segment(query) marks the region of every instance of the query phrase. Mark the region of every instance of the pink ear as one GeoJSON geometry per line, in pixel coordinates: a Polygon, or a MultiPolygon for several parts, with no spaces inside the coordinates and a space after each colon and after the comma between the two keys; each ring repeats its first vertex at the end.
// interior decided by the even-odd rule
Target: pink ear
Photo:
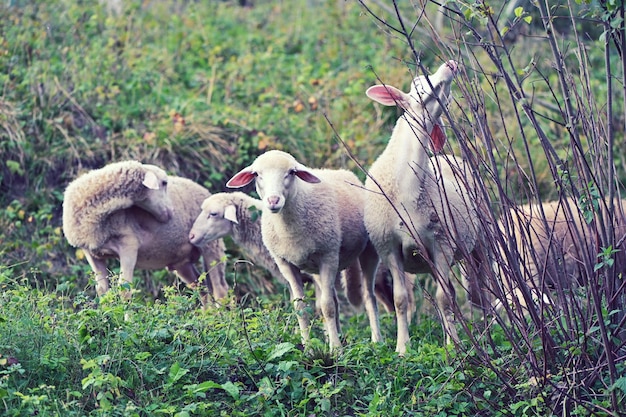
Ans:
{"type": "Polygon", "coordinates": [[[253,172],[248,169],[244,169],[238,173],[234,176],[227,182],[226,187],[231,188],[240,188],[249,184],[256,178],[257,174],[253,172]]]}
{"type": "Polygon", "coordinates": [[[302,180],[308,183],[320,183],[321,181],[318,177],[309,172],[310,171],[303,170],[301,171],[299,170],[295,172],[295,175],[302,180]]]}
{"type": "Polygon", "coordinates": [[[447,139],[447,138],[440,124],[438,123],[434,125],[432,130],[430,134],[431,143],[431,147],[433,152],[437,153],[441,151],[447,139]]]}
{"type": "Polygon", "coordinates": [[[406,101],[405,98],[406,94],[400,90],[392,86],[384,85],[374,85],[366,90],[366,95],[371,99],[381,104],[388,106],[396,106],[406,101]]]}

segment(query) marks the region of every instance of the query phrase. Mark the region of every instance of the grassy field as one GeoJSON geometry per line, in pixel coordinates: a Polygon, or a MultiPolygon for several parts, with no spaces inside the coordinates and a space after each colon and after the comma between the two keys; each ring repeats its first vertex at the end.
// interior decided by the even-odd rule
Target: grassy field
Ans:
{"type": "MultiPolygon", "coordinates": [[[[601,243],[597,259],[584,265],[588,286],[556,293],[571,310],[545,304],[527,317],[508,307],[498,315],[459,318],[462,343],[444,347],[442,330],[432,304],[433,280],[420,276],[415,294],[418,308],[411,325],[412,344],[405,358],[396,355],[394,315],[381,315],[385,343],[371,344],[366,315],[346,308],[342,320],[342,352],[329,354],[318,318],[310,348],[302,347],[287,288],[256,267],[235,269],[234,262],[244,256],[228,239],[227,280],[233,289],[231,301],[202,311],[196,293],[180,285],[169,271],[136,272],[137,290],[131,302],[122,300],[118,286],[102,297],[95,296],[93,277],[82,252],[68,246],[61,230],[62,191],[77,174],[113,161],[132,158],[159,165],[171,173],[188,177],[218,193],[230,176],[267,149],[285,149],[310,166],[348,168],[365,178],[358,165],[369,166],[386,144],[398,111],[372,104],[365,95],[366,88],[381,81],[408,90],[411,73],[434,70],[449,58],[464,66],[452,87],[454,99],[448,117],[449,152],[461,155],[473,163],[473,183],[494,209],[484,222],[491,225],[507,207],[534,199],[574,195],[584,211],[594,218],[594,203],[620,190],[625,171],[623,58],[617,51],[624,33],[619,4],[590,2],[547,10],[554,19],[542,19],[542,9],[528,5],[509,10],[504,1],[487,5],[449,2],[445,18],[434,3],[420,5],[327,0],[255,1],[254,7],[240,7],[236,1],[175,2],[163,1],[126,2],[118,15],[96,2],[5,1],[0,7],[0,350],[0,415],[15,416],[443,416],[620,416],[626,409],[624,289],[615,240],[604,241],[603,222],[594,223],[601,243]],[[552,20],[554,27],[546,32],[541,22],[552,20]]],[[[507,240],[489,228],[489,240],[495,245],[507,240]]],[[[508,276],[484,278],[515,280],[519,273],[508,276]]]]}

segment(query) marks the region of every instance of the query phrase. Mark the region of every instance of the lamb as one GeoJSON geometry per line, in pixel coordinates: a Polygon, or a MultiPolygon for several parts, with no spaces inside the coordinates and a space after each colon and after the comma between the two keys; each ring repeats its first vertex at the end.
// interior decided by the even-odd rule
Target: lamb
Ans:
{"type": "Polygon", "coordinates": [[[309,320],[304,310],[301,271],[316,274],[320,293],[319,300],[331,351],[340,348],[338,315],[335,283],[338,272],[356,263],[362,269],[366,285],[362,285],[361,274],[347,274],[346,288],[349,300],[363,299],[370,324],[372,342],[381,341],[376,300],[374,294],[374,278],[378,257],[368,238],[363,220],[364,192],[357,177],[348,170],[310,169],[300,163],[290,154],[275,149],[261,155],[250,165],[233,176],[226,184],[228,188],[240,188],[255,181],[257,191],[263,203],[261,221],[262,240],[274,259],[280,271],[289,284],[291,292],[291,299],[296,308],[303,342],[307,344],[309,337],[309,320]]]}
{"type": "Polygon", "coordinates": [[[274,277],[282,277],[278,268],[271,255],[262,242],[260,218],[256,219],[255,209],[261,209],[262,202],[242,192],[234,192],[230,193],[216,193],[204,200],[201,207],[202,211],[194,222],[189,234],[189,239],[192,244],[199,247],[204,246],[210,242],[230,235],[235,243],[244,249],[252,262],[264,268],[274,277]]]}
{"type": "MultiPolygon", "coordinates": [[[[254,209],[261,209],[263,202],[241,192],[233,192],[231,193],[217,193],[212,195],[202,203],[202,211],[193,224],[189,236],[190,242],[198,247],[202,247],[212,241],[230,235],[235,243],[244,249],[252,262],[264,268],[274,277],[282,279],[282,275],[272,257],[262,241],[261,222],[254,209]]],[[[375,283],[375,294],[377,299],[389,313],[394,311],[392,289],[387,281],[389,274],[387,268],[381,267],[376,274],[375,283]]],[[[414,310],[414,299],[409,291],[410,312],[414,310]]],[[[305,282],[312,280],[311,276],[306,276],[305,282]]],[[[320,299],[317,295],[316,301],[320,299]]]]}
{"type": "MultiPolygon", "coordinates": [[[[186,178],[169,176],[160,168],[135,161],[121,161],[89,172],[72,181],[65,190],[63,208],[63,230],[66,238],[71,245],[82,249],[96,277],[96,289],[98,294],[103,294],[110,289],[105,259],[115,258],[120,260],[121,278],[131,284],[135,268],[151,270],[166,268],[175,271],[187,285],[195,286],[200,276],[194,264],[202,254],[206,269],[210,262],[217,261],[217,265],[210,270],[206,285],[216,299],[225,298],[228,292],[223,265],[220,261],[224,254],[223,242],[216,241],[202,248],[197,248],[188,242],[188,233],[195,218],[201,210],[201,202],[211,194],[205,188],[186,178]]],[[[203,303],[206,303],[206,296],[203,292],[203,303]]]]}
{"type": "MultiPolygon", "coordinates": [[[[570,197],[564,199],[538,204],[529,204],[513,207],[502,214],[499,224],[500,232],[505,236],[510,236],[511,245],[516,246],[509,252],[501,246],[499,263],[496,267],[502,277],[510,275],[506,270],[510,265],[511,257],[515,257],[514,263],[518,265],[523,279],[529,288],[532,300],[542,299],[546,302],[550,302],[546,292],[553,288],[570,289],[577,284],[584,285],[581,268],[589,265],[589,261],[595,262],[597,255],[601,250],[598,246],[596,230],[586,225],[583,214],[576,201],[570,197]]],[[[615,266],[622,273],[624,266],[622,251],[623,242],[626,235],[626,200],[615,200],[615,209],[613,227],[618,254],[615,266]]],[[[510,302],[515,298],[521,307],[526,308],[530,301],[517,286],[513,279],[503,279],[506,299],[510,302]]],[[[604,220],[608,215],[605,204],[600,204],[604,220]]]]}
{"type": "MultiPolygon", "coordinates": [[[[479,219],[475,200],[471,201],[466,185],[450,174],[458,169],[444,157],[429,158],[427,147],[438,153],[446,141],[441,119],[444,105],[449,102],[450,85],[459,67],[455,61],[447,61],[434,75],[414,77],[409,94],[389,85],[374,85],[365,92],[369,98],[387,106],[400,106],[405,112],[396,123],[387,147],[370,168],[365,185],[368,192],[365,208],[365,225],[381,260],[387,264],[393,277],[393,290],[397,322],[397,340],[396,351],[401,355],[405,353],[409,339],[408,322],[406,318],[407,294],[404,272],[417,273],[432,273],[437,283],[435,298],[441,314],[447,342],[459,340],[453,321],[455,293],[450,276],[452,264],[469,256],[480,266],[488,265],[488,255],[479,230],[479,219]]],[[[473,289],[469,294],[472,302],[484,305],[480,292],[473,289]]],[[[476,279],[471,279],[470,286],[477,286],[476,279]]]]}

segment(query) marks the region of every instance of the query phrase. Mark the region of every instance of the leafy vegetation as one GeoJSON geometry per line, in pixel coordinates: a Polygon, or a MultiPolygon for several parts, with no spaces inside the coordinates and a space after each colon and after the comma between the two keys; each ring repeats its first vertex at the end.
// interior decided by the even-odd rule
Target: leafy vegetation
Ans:
{"type": "MultiPolygon", "coordinates": [[[[370,415],[454,416],[618,416],[626,410],[625,327],[622,243],[598,212],[601,202],[622,190],[624,175],[624,82],[622,44],[624,37],[623,2],[578,2],[574,5],[515,2],[425,2],[424,7],[402,2],[256,1],[253,7],[241,7],[235,2],[125,2],[120,14],[94,3],[30,1],[3,2],[0,9],[0,216],[0,414],[12,416],[370,415]],[[240,253],[229,243],[228,280],[233,288],[232,302],[201,311],[197,294],[177,285],[168,271],[142,272],[138,293],[131,302],[122,301],[119,288],[96,298],[90,271],[82,253],[69,247],[62,234],[60,217],[64,186],[80,172],[128,157],[154,163],[220,192],[229,176],[266,149],[285,149],[311,166],[348,167],[364,177],[357,165],[368,166],[384,147],[398,111],[372,106],[363,93],[377,81],[407,88],[411,73],[431,71],[451,57],[464,65],[452,88],[455,99],[449,110],[449,152],[464,156],[476,170],[468,181],[493,203],[484,227],[493,246],[511,239],[492,228],[500,213],[518,203],[573,195],[598,240],[597,258],[581,260],[581,287],[557,288],[547,296],[553,302],[523,311],[492,287],[494,297],[506,303],[502,310],[459,320],[463,341],[457,346],[442,346],[443,335],[429,300],[433,282],[421,276],[416,294],[419,308],[411,326],[412,345],[405,358],[394,354],[394,316],[382,315],[385,344],[370,344],[365,315],[349,310],[342,319],[344,350],[330,355],[320,331],[306,351],[301,345],[286,287],[254,268],[230,268],[240,253]]],[[[523,284],[518,264],[502,276],[486,276],[485,281],[523,284]]]]}

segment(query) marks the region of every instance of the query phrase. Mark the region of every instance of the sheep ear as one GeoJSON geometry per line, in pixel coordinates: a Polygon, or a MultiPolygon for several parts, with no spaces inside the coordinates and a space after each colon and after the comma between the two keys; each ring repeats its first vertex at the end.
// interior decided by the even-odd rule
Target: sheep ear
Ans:
{"type": "Polygon", "coordinates": [[[321,181],[319,178],[310,172],[306,170],[295,170],[295,175],[302,180],[308,183],[320,183],[321,181]]]}
{"type": "Polygon", "coordinates": [[[388,106],[397,106],[402,104],[406,102],[406,94],[400,90],[392,86],[384,85],[373,85],[366,91],[366,95],[371,99],[383,105],[388,106]]]}
{"type": "Polygon", "coordinates": [[[245,168],[245,169],[236,174],[227,182],[226,187],[231,188],[240,188],[245,186],[251,183],[256,178],[257,174],[249,169],[250,168],[245,168]]]}
{"type": "Polygon", "coordinates": [[[142,184],[149,189],[158,190],[160,185],[157,177],[156,174],[151,171],[146,171],[142,184]]]}
{"type": "Polygon", "coordinates": [[[430,134],[430,141],[433,152],[437,153],[441,151],[447,139],[447,137],[439,120],[438,122],[434,124],[433,128],[430,134]]]}
{"type": "Polygon", "coordinates": [[[236,207],[233,205],[229,205],[225,207],[224,212],[224,217],[225,219],[230,221],[233,223],[238,224],[237,216],[236,211],[236,207]]]}

